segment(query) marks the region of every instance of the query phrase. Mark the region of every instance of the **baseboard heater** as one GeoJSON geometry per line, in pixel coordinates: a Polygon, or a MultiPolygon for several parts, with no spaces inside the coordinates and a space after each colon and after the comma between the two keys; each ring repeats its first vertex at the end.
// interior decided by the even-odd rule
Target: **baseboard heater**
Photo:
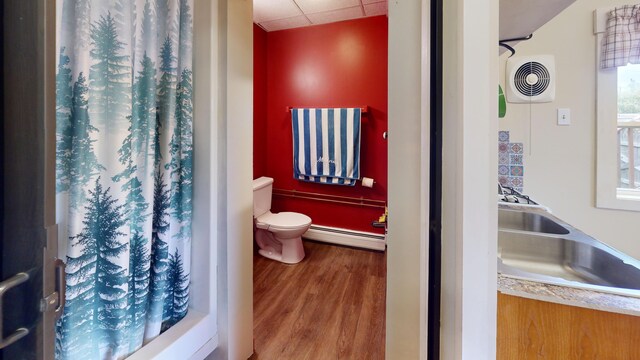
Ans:
{"type": "Polygon", "coordinates": [[[306,233],[301,236],[306,239],[329,243],[373,250],[384,251],[386,247],[386,240],[385,235],[360,231],[356,231],[332,227],[316,225],[312,225],[306,233]]]}

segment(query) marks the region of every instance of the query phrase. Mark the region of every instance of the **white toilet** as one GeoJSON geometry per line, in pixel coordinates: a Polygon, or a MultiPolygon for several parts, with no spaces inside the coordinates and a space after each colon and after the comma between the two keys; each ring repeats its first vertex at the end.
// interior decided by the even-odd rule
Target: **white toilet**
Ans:
{"type": "Polygon", "coordinates": [[[253,212],[255,227],[255,239],[260,249],[259,252],[262,256],[285,263],[294,264],[302,261],[305,255],[301,237],[309,228],[311,224],[311,218],[303,214],[292,212],[270,213],[272,196],[273,179],[268,177],[261,177],[253,181],[253,212]]]}

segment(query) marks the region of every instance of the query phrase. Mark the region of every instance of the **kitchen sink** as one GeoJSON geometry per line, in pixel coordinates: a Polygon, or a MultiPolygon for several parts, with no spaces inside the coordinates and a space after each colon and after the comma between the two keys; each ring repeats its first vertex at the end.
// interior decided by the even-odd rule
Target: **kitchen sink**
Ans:
{"type": "Polygon", "coordinates": [[[509,209],[504,209],[500,208],[498,213],[500,229],[515,230],[522,230],[522,231],[564,235],[569,234],[569,230],[564,227],[545,214],[535,212],[509,209]]]}
{"type": "Polygon", "coordinates": [[[640,297],[640,262],[633,258],[591,237],[547,212],[537,208],[518,208],[509,205],[507,209],[501,205],[499,211],[498,252],[498,271],[504,275],[538,282],[589,289],[636,297],[640,297]]]}

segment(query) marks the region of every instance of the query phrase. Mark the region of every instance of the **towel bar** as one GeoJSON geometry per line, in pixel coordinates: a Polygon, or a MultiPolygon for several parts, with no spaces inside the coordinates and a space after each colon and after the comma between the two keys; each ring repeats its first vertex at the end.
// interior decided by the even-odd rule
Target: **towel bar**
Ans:
{"type": "MultiPolygon", "coordinates": [[[[362,106],[360,107],[359,107],[361,111],[361,114],[367,114],[368,110],[368,106],[362,106]]],[[[296,108],[303,108],[301,107],[294,107],[288,106],[287,108],[286,106],[286,111],[289,112],[293,109],[296,108]]]]}

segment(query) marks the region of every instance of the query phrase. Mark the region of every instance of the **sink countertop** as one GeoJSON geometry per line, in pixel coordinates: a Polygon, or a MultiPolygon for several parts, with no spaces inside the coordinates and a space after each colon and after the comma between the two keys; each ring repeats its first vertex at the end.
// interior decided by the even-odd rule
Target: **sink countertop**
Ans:
{"type": "Polygon", "coordinates": [[[626,296],[564,286],[552,285],[538,282],[512,278],[498,273],[498,291],[504,294],[527,298],[561,304],[617,313],[640,316],[640,298],[626,296]]]}

